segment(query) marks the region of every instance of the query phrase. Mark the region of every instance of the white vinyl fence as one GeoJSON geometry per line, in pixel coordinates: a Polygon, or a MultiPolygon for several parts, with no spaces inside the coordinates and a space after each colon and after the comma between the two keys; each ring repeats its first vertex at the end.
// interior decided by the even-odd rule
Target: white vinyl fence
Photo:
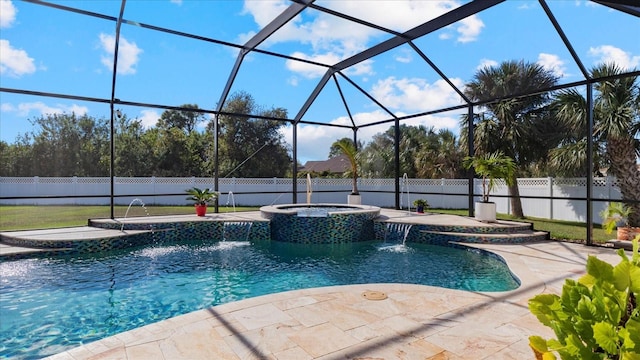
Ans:
{"type": "MultiPolygon", "coordinates": [[[[108,177],[21,177],[0,177],[0,197],[9,199],[0,199],[0,205],[109,205],[110,184],[108,177]],[[34,198],[45,196],[50,198],[34,198]]],[[[557,199],[536,199],[522,198],[522,204],[525,215],[543,218],[574,221],[586,221],[586,201],[570,199],[586,197],[586,178],[526,178],[518,180],[520,195],[524,197],[556,197],[557,199]]],[[[147,205],[188,205],[184,191],[190,187],[213,188],[213,178],[204,178],[116,177],[114,181],[115,203],[125,206],[137,197],[147,205]],[[177,194],[172,196],[164,196],[155,194],[177,194]]],[[[220,205],[244,205],[253,206],[292,203],[292,179],[286,178],[219,178],[220,205]]],[[[467,191],[468,179],[400,179],[401,206],[404,210],[418,198],[426,198],[430,207],[458,209],[468,207],[467,191]]],[[[311,202],[316,203],[345,203],[351,188],[351,179],[336,179],[314,178],[311,182],[311,202]]],[[[394,179],[361,179],[358,186],[362,196],[362,204],[386,207],[395,207],[394,179]]],[[[620,193],[612,177],[593,179],[592,196],[596,199],[620,199],[620,193]]],[[[307,196],[307,179],[298,179],[297,203],[305,203],[307,196]]],[[[498,212],[507,213],[511,210],[508,198],[491,197],[497,205],[498,212]]],[[[598,221],[600,211],[606,206],[606,202],[593,202],[593,217],[598,221]]],[[[508,195],[507,186],[498,180],[497,188],[491,194],[498,195],[508,195]]],[[[476,179],[474,184],[475,194],[482,193],[481,180],[476,179]]]]}

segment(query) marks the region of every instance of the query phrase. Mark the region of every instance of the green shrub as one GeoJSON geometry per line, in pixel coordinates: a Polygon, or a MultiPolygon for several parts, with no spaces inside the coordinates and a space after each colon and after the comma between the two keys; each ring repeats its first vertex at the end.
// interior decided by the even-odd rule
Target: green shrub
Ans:
{"type": "Polygon", "coordinates": [[[566,279],[561,296],[553,294],[540,294],[529,300],[529,308],[542,324],[553,329],[557,338],[546,340],[539,336],[530,336],[530,345],[539,359],[556,359],[556,353],[563,359],[587,360],[591,359],[640,360],[640,311],[638,304],[640,293],[640,256],[638,250],[640,235],[633,240],[633,254],[630,260],[621,248],[618,253],[622,259],[615,267],[591,255],[587,261],[587,274],[578,280],[566,279]]]}

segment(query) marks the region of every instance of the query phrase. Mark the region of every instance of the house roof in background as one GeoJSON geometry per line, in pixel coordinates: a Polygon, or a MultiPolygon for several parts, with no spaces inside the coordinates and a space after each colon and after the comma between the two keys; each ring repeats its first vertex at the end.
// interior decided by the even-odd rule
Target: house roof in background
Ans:
{"type": "Polygon", "coordinates": [[[338,173],[343,173],[349,170],[350,166],[348,159],[344,155],[340,155],[331,158],[327,160],[317,161],[307,161],[302,168],[301,171],[321,173],[323,172],[338,173]]]}

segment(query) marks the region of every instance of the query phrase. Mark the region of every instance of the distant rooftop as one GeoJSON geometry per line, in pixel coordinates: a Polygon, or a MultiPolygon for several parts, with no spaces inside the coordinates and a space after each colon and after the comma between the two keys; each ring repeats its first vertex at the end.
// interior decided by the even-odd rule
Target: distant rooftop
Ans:
{"type": "Polygon", "coordinates": [[[336,173],[341,174],[349,170],[350,167],[348,159],[343,155],[339,155],[341,156],[336,156],[327,160],[315,161],[307,161],[301,169],[299,169],[300,171],[321,173],[324,172],[336,173]]]}

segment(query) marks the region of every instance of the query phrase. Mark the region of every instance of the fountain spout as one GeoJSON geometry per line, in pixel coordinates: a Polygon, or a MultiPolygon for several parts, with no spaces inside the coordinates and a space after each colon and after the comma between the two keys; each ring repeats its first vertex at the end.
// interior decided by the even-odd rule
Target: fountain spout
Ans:
{"type": "Polygon", "coordinates": [[[310,205],[311,203],[311,197],[313,190],[312,191],[312,186],[311,177],[309,173],[307,173],[306,191],[307,197],[307,204],[310,205]]]}
{"type": "Polygon", "coordinates": [[[233,209],[234,214],[236,211],[236,207],[235,202],[234,195],[232,191],[229,191],[228,194],[227,199],[226,206],[229,206],[231,201],[233,209]]]}
{"type": "Polygon", "coordinates": [[[126,219],[131,208],[135,203],[139,203],[144,210],[147,217],[151,216],[150,215],[147,208],[145,204],[142,200],[138,198],[134,198],[130,203],[126,211],[121,223],[121,227],[120,231],[123,232],[124,230],[125,223],[124,222],[126,219]]]}
{"type": "MultiPolygon", "coordinates": [[[[411,209],[410,196],[409,192],[408,181],[408,177],[407,173],[404,173],[402,178],[403,188],[405,190],[407,197],[407,209],[410,213],[411,209]]],[[[402,210],[402,203],[400,207],[402,210]]]]}

